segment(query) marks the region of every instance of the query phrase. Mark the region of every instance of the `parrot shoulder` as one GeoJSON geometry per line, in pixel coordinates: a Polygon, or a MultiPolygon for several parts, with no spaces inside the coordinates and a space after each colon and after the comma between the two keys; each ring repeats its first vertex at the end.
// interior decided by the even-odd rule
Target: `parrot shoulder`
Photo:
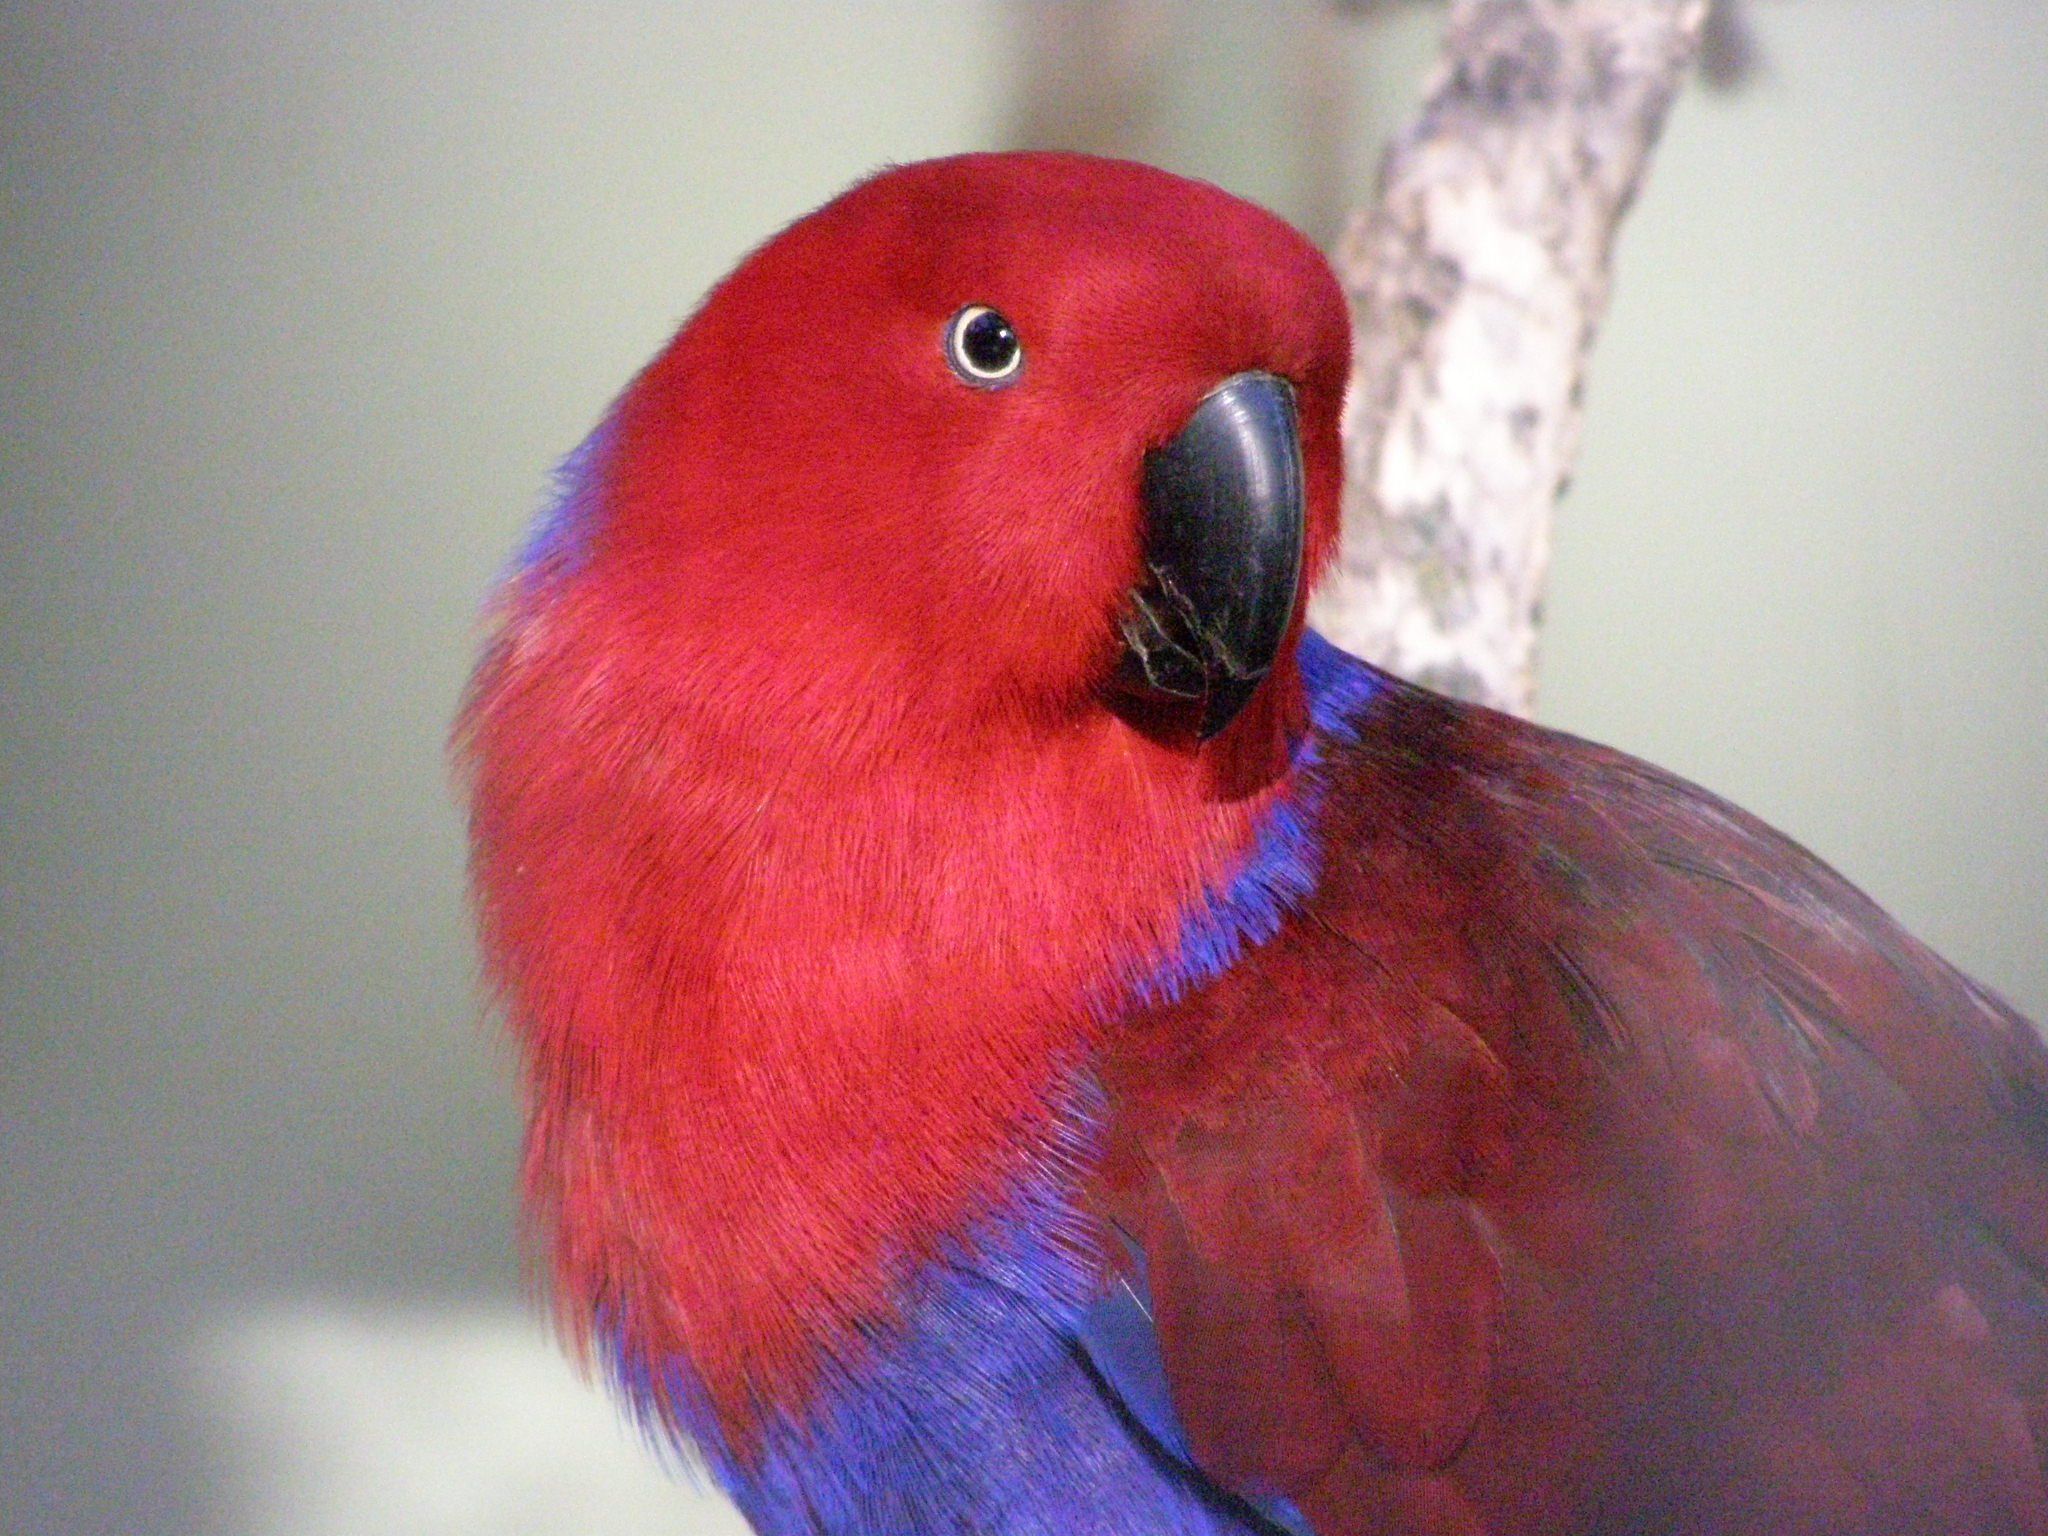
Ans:
{"type": "Polygon", "coordinates": [[[1247,1498],[1286,1500],[1320,1536],[1355,1530],[1471,1531],[1606,1516],[1836,1520],[1864,1530],[1915,1529],[1904,1510],[1942,1508],[1965,1530],[2019,1508],[2048,1521],[2040,1446],[2048,1441],[2048,1053],[2026,1021],[1914,940],[1832,870],[1751,816],[1625,755],[1388,681],[1353,729],[1321,742],[1319,881],[1278,935],[1213,981],[1134,1020],[1101,1061],[1111,1111],[1099,1206],[1135,1251],[1186,1451],[1205,1474],[1247,1498]],[[1916,1471],[1895,1442],[1912,1432],[1933,1440],[1916,1471]]]}

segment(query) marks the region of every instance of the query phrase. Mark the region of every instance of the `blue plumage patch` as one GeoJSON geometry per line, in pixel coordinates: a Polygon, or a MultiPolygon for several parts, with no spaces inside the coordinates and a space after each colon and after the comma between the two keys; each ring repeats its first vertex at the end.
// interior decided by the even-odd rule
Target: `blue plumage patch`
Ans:
{"type": "MultiPolygon", "coordinates": [[[[1122,1407],[1104,1392],[1074,1337],[1093,1290],[1090,1239],[1072,1199],[1078,1147],[1046,1159],[1003,1205],[907,1281],[901,1324],[870,1340],[858,1356],[829,1362],[825,1390],[800,1422],[770,1411],[757,1453],[741,1459],[725,1444],[680,1365],[667,1366],[670,1400],[684,1405],[681,1426],[744,1515],[768,1536],[954,1536],[969,1529],[979,1536],[1257,1536],[1241,1510],[1131,1431],[1122,1407]]],[[[625,1395],[644,1409],[655,1397],[649,1363],[624,1356],[613,1362],[625,1395]]],[[[1078,1112],[1066,1122],[1077,1135],[1094,1117],[1078,1112]]]]}
{"type": "MultiPolygon", "coordinates": [[[[1076,1335],[1107,1388],[1116,1395],[1137,1426],[1167,1455],[1197,1476],[1190,1441],[1173,1407],[1163,1355],[1153,1316],[1143,1252],[1132,1248],[1130,1268],[1110,1292],[1092,1303],[1077,1324],[1076,1335]]],[[[1275,1497],[1247,1499],[1246,1505],[1287,1536],[1315,1536],[1292,1502],[1275,1497]]]]}
{"type": "Polygon", "coordinates": [[[613,434],[613,419],[608,415],[554,468],[549,495],[530,525],[512,566],[516,574],[573,569],[583,556],[592,529],[599,515],[603,469],[613,434]]]}

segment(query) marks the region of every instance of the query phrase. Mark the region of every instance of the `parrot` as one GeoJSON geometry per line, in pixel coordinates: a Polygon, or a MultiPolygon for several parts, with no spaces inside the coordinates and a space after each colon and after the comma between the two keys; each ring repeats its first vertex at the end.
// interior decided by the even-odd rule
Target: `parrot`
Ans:
{"type": "Polygon", "coordinates": [[[602,414],[494,588],[454,736],[480,953],[521,1063],[524,1205],[564,1346],[662,1446],[704,1468],[762,1536],[1505,1536],[1509,1533],[2048,1533],[2048,1053],[2034,1027],[1796,843],[1710,793],[1619,752],[1406,683],[1320,638],[1305,615],[1338,538],[1352,322],[1342,286],[1307,236],[1217,187],[1129,161],[1019,151],[886,167],[753,249],[602,414]]]}

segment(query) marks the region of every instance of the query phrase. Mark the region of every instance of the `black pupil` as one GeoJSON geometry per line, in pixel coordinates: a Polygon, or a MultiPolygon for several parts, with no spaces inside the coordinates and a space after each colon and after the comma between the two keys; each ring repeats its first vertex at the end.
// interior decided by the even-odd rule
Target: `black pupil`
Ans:
{"type": "Polygon", "coordinates": [[[997,374],[1006,370],[1016,358],[1019,345],[1015,331],[1002,315],[992,310],[986,310],[972,318],[963,327],[960,340],[963,357],[974,370],[987,374],[997,374]]]}

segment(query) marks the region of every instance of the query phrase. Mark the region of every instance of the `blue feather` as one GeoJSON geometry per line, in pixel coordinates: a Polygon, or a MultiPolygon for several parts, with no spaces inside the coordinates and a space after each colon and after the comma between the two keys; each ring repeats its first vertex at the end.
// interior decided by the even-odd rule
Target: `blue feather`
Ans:
{"type": "MultiPolygon", "coordinates": [[[[1094,1285],[1087,1235],[1072,1197],[1075,1171],[1066,1153],[1049,1159],[995,1212],[909,1280],[900,1326],[870,1340],[858,1356],[832,1362],[824,1391],[801,1419],[768,1412],[759,1449],[746,1459],[734,1455],[679,1361],[663,1366],[672,1401],[684,1404],[682,1430],[748,1520],[767,1536],[954,1536],[966,1530],[993,1536],[1257,1536],[1231,1500],[1134,1434],[1074,1341],[1094,1285]]],[[[616,1349],[614,1372],[628,1399],[645,1408],[655,1400],[653,1365],[616,1349]]],[[[1083,1126],[1093,1118],[1078,1112],[1069,1124],[1083,1126]]]]}
{"type": "Polygon", "coordinates": [[[600,510],[604,462],[613,436],[613,419],[609,414],[554,468],[549,495],[530,524],[511,568],[514,574],[572,570],[581,561],[600,510]]]}
{"type": "MultiPolygon", "coordinates": [[[[1165,1364],[1152,1312],[1143,1253],[1131,1247],[1132,1269],[1113,1289],[1090,1306],[1077,1325],[1077,1335],[1106,1387],[1120,1400],[1136,1423],[1160,1448],[1198,1477],[1189,1440],[1173,1407],[1165,1364]]],[[[1289,1501],[1276,1497],[1245,1500],[1258,1514],[1288,1536],[1315,1536],[1305,1519],[1289,1501]]]]}

